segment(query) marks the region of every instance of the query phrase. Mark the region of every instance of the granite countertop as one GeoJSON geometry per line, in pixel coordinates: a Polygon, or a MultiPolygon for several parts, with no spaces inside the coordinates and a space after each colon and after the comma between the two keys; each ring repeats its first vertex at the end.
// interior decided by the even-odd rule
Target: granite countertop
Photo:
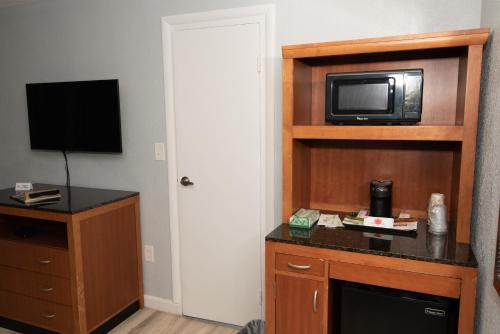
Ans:
{"type": "Polygon", "coordinates": [[[15,194],[14,188],[9,188],[0,190],[0,206],[5,206],[23,208],[27,208],[35,210],[54,212],[60,213],[73,214],[91,209],[124,199],[138,195],[138,192],[89,188],[72,186],[69,189],[65,186],[38,183],[33,185],[34,190],[55,189],[59,189],[62,197],[57,203],[31,206],[27,206],[8,197],[15,194]]]}
{"type": "Polygon", "coordinates": [[[290,228],[288,224],[283,224],[279,226],[266,237],[266,241],[272,241],[314,247],[385,256],[431,262],[478,268],[477,262],[470,245],[456,242],[453,235],[438,236],[427,233],[427,225],[425,221],[419,221],[416,233],[381,234],[362,227],[329,228],[315,225],[311,230],[290,228]]]}

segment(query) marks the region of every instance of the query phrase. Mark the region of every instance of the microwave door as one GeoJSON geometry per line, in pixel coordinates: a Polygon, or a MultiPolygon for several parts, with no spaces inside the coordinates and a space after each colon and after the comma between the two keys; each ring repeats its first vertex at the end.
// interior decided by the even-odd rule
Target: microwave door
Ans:
{"type": "Polygon", "coordinates": [[[393,113],[394,93],[394,88],[395,80],[392,78],[364,80],[361,82],[358,80],[338,81],[335,88],[337,100],[334,104],[334,114],[341,115],[364,116],[385,115],[393,113]]]}

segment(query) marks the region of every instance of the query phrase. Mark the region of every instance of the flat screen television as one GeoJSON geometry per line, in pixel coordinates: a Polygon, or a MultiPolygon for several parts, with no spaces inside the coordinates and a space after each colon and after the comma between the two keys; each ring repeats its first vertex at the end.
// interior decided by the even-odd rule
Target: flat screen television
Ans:
{"type": "Polygon", "coordinates": [[[70,152],[87,152],[122,153],[120,110],[118,80],[97,80],[95,81],[61,82],[49,83],[32,83],[26,84],[30,139],[31,149],[46,150],[56,150],[70,152]]]}

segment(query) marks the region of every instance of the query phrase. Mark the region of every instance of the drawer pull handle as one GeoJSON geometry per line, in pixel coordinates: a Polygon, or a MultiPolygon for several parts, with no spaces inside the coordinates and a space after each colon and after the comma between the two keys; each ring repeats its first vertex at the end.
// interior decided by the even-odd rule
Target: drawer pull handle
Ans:
{"type": "Polygon", "coordinates": [[[311,268],[311,265],[297,265],[290,262],[288,262],[288,266],[291,268],[301,270],[307,270],[311,268]]]}
{"type": "Polygon", "coordinates": [[[56,315],[52,313],[53,314],[43,314],[42,316],[47,319],[52,319],[56,317],[56,315]]]}
{"type": "Polygon", "coordinates": [[[52,287],[41,287],[40,290],[42,292],[51,292],[55,289],[52,287]]]}
{"type": "Polygon", "coordinates": [[[318,292],[317,288],[314,292],[313,297],[313,312],[316,313],[317,313],[317,302],[318,292]]]}
{"type": "Polygon", "coordinates": [[[46,259],[48,260],[39,260],[38,262],[41,264],[49,264],[53,261],[46,259]]]}

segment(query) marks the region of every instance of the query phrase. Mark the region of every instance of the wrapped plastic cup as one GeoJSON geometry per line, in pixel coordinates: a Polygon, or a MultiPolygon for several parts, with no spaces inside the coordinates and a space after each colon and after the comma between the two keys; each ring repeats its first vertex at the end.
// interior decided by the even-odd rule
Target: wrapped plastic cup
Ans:
{"type": "Polygon", "coordinates": [[[429,221],[429,232],[433,234],[441,235],[442,234],[446,234],[448,230],[447,223],[446,215],[447,209],[445,205],[441,204],[437,204],[432,206],[430,210],[429,221]]]}

